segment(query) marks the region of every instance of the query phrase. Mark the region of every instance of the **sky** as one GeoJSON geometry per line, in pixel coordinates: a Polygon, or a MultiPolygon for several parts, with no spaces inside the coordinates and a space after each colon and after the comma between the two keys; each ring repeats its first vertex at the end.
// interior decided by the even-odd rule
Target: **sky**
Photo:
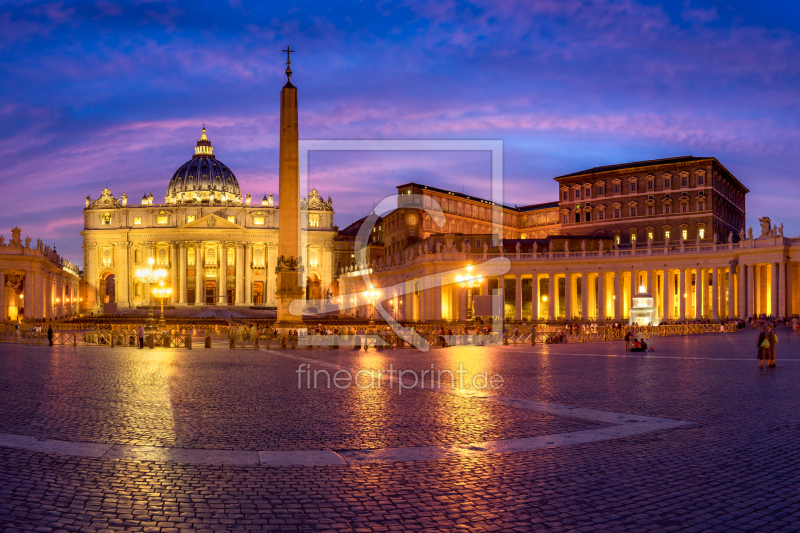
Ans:
{"type": "MultiPolygon", "coordinates": [[[[244,2],[111,2],[0,2],[0,172],[0,232],[8,239],[13,226],[56,247],[68,259],[82,266],[81,235],[85,196],[97,198],[104,187],[137,203],[146,191],[163,203],[170,177],[191,156],[203,122],[218,158],[234,171],[242,189],[257,199],[277,191],[279,91],[285,82],[285,47],[293,48],[292,81],[298,88],[300,139],[486,139],[503,141],[505,204],[520,205],[557,200],[556,176],[596,166],[685,155],[714,156],[747,187],[747,225],[757,227],[761,215],[784,224],[787,236],[800,235],[798,155],[800,111],[800,5],[795,2],[567,0],[244,2]]],[[[309,181],[325,199],[332,196],[336,222],[342,229],[409,180],[489,198],[490,158],[487,152],[313,152],[309,164],[309,181]]]]}

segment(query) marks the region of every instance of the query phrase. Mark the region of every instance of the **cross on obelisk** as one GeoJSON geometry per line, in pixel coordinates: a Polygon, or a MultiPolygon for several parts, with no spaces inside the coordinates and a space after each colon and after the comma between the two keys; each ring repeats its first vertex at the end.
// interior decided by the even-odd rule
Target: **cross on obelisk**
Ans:
{"type": "Polygon", "coordinates": [[[287,53],[287,59],[286,64],[287,66],[286,71],[287,79],[291,79],[292,71],[290,66],[291,64],[290,53],[294,53],[296,51],[292,50],[287,45],[287,49],[281,51],[287,53]]]}
{"type": "MultiPolygon", "coordinates": [[[[279,164],[279,216],[278,257],[275,273],[277,277],[276,292],[278,303],[276,328],[282,330],[302,328],[303,268],[301,263],[300,238],[301,227],[300,218],[299,149],[297,89],[288,79],[281,92],[279,164]]],[[[288,47],[282,51],[287,53],[287,78],[291,76],[289,53],[295,52],[288,47]]]]}

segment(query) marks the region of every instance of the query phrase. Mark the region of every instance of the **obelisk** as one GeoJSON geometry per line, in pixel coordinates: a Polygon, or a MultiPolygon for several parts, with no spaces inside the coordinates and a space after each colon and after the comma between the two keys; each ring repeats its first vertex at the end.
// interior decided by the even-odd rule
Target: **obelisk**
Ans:
{"type": "Polygon", "coordinates": [[[297,90],[290,80],[292,74],[290,56],[291,50],[287,46],[287,66],[286,70],[287,82],[281,92],[279,167],[279,222],[278,255],[276,270],[277,280],[277,321],[275,325],[277,329],[294,329],[303,327],[301,312],[303,291],[302,284],[302,266],[300,262],[300,229],[299,138],[298,127],[297,90]],[[295,306],[290,305],[296,301],[295,306]]]}

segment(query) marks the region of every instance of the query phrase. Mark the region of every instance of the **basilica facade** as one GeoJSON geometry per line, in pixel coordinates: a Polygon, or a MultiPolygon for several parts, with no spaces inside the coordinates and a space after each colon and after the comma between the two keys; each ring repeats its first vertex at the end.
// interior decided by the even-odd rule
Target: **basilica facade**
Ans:
{"type": "MultiPolygon", "coordinates": [[[[155,203],[152,193],[144,196],[139,205],[130,205],[126,193],[116,196],[106,187],[96,200],[87,195],[84,211],[83,247],[84,253],[84,295],[81,308],[84,313],[155,305],[146,273],[148,269],[167,271],[163,282],[173,290],[170,305],[178,307],[199,306],[271,307],[276,305],[276,274],[279,208],[272,194],[255,203],[249,193],[243,195],[234,173],[216,157],[204,127],[192,158],[177,169],[167,186],[164,203],[155,203]]],[[[301,202],[302,256],[306,299],[321,300],[330,291],[333,278],[334,224],[332,199],[325,200],[313,188],[301,202]]]]}

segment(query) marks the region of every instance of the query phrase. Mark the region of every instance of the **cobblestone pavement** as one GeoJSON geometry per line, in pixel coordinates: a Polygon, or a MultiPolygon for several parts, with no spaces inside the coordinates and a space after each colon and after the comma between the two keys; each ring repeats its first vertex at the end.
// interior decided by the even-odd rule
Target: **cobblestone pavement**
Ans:
{"type": "Polygon", "coordinates": [[[236,450],[353,450],[464,443],[545,435],[602,428],[605,424],[491,403],[479,396],[498,396],[691,422],[686,426],[623,438],[512,453],[453,456],[443,460],[313,467],[253,467],[86,458],[0,446],[0,531],[245,531],[250,530],[421,531],[800,531],[800,392],[800,343],[780,339],[777,369],[757,370],[755,331],[745,333],[650,339],[657,351],[644,354],[625,353],[620,342],[529,347],[457,347],[421,353],[409,350],[373,352],[315,350],[286,352],[206,350],[176,351],[0,345],[0,432],[65,440],[236,450]],[[504,377],[504,387],[468,397],[421,390],[298,389],[298,356],[319,361],[314,370],[333,364],[348,368],[454,369],[463,364],[471,375],[485,370],[504,377]]]}

